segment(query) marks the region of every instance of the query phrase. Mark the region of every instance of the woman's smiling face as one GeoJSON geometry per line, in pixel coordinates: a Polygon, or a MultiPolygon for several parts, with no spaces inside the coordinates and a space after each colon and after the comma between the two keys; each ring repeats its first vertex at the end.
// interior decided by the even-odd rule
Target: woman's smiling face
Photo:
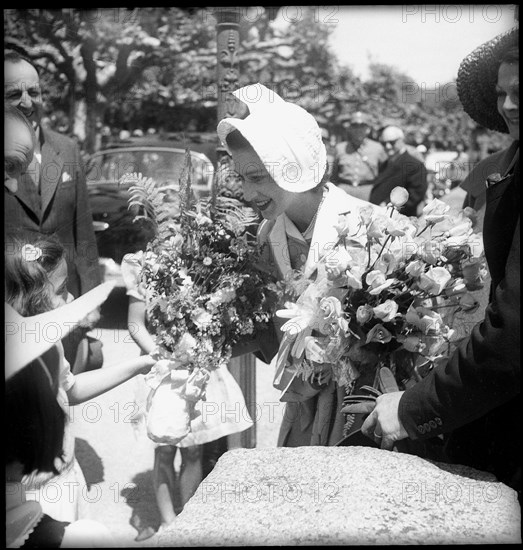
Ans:
{"type": "Polygon", "coordinates": [[[510,136],[515,140],[519,140],[519,67],[517,63],[502,63],[498,72],[498,79],[496,87],[496,91],[498,99],[497,104],[498,111],[503,118],[508,128],[510,136]]]}
{"type": "Polygon", "coordinates": [[[264,218],[269,220],[273,220],[283,213],[287,211],[294,202],[299,199],[299,194],[294,193],[284,190],[278,186],[261,160],[253,148],[245,146],[240,149],[232,149],[232,155],[236,172],[242,176],[242,183],[244,198],[255,206],[261,213],[264,218]]]}

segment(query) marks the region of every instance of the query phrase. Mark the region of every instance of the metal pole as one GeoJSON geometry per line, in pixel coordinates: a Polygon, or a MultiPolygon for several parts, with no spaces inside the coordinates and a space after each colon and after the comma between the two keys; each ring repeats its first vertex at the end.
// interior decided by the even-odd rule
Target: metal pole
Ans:
{"type": "MultiPolygon", "coordinates": [[[[237,116],[236,108],[238,104],[227,95],[239,87],[239,67],[238,60],[240,7],[217,7],[214,12],[217,20],[217,119],[218,123],[222,118],[237,116]]],[[[256,360],[252,354],[247,354],[232,360],[229,365],[229,369],[241,388],[245,397],[248,412],[254,421],[256,414],[256,360]]],[[[241,447],[246,448],[254,448],[256,444],[256,425],[243,432],[228,436],[228,445],[229,449],[241,447]]],[[[219,167],[221,162],[225,162],[226,151],[219,145],[217,149],[217,161],[219,167]]],[[[230,414],[241,415],[246,413],[242,410],[238,410],[236,404],[229,403],[230,414]]]]}

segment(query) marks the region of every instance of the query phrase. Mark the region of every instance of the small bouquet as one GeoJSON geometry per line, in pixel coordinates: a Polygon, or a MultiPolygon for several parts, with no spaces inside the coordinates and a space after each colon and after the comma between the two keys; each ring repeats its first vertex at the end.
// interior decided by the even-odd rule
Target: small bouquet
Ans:
{"type": "Polygon", "coordinates": [[[211,196],[197,201],[192,193],[190,177],[190,155],[187,151],[178,193],[166,200],[151,178],[145,179],[139,174],[124,175],[123,182],[131,182],[129,206],[142,208],[143,212],[139,217],[154,225],[155,235],[140,258],[141,284],[145,294],[148,328],[155,335],[160,360],[148,376],[149,385],[156,391],[165,393],[165,404],[175,395],[184,400],[185,415],[175,414],[182,419],[175,428],[171,424],[177,420],[164,414],[163,429],[149,429],[149,435],[154,441],[173,444],[189,433],[190,420],[195,417],[194,404],[205,397],[205,388],[210,372],[229,363],[234,345],[265,328],[275,309],[276,299],[273,282],[267,273],[258,268],[258,248],[253,225],[258,221],[255,212],[235,199],[218,195],[215,185],[211,196]],[[159,388],[166,378],[172,392],[159,388]]]}
{"type": "Polygon", "coordinates": [[[359,209],[359,224],[351,227],[348,216],[340,215],[336,227],[338,239],[318,263],[318,276],[313,282],[295,274],[287,285],[289,294],[294,291],[295,301],[286,303],[276,314],[289,320],[281,327],[285,334],[276,367],[291,363],[296,372],[306,379],[329,368],[334,379],[351,393],[356,384],[377,390],[380,386],[380,378],[390,380],[381,368],[389,369],[399,389],[405,389],[425,376],[434,366],[447,359],[451,341],[457,337],[452,325],[453,314],[458,310],[472,311],[479,305],[468,291],[480,288],[484,271],[482,236],[472,231],[475,212],[468,208],[455,215],[449,214],[449,206],[436,199],[426,205],[420,218],[404,216],[398,211],[408,198],[408,192],[401,186],[392,191],[389,204],[385,210],[371,206],[359,209]]]}

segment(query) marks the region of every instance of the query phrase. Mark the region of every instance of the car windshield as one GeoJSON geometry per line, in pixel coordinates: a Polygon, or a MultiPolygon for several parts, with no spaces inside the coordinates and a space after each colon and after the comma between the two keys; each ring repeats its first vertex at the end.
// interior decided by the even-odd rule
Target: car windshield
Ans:
{"type": "MultiPolygon", "coordinates": [[[[168,182],[178,182],[182,172],[185,152],[154,150],[123,150],[103,153],[95,156],[89,170],[88,178],[91,182],[110,181],[119,181],[123,175],[135,172],[154,179],[159,185],[168,182]]],[[[212,172],[213,165],[193,156],[192,161],[193,171],[192,175],[193,185],[206,187],[209,176],[212,172]]]]}

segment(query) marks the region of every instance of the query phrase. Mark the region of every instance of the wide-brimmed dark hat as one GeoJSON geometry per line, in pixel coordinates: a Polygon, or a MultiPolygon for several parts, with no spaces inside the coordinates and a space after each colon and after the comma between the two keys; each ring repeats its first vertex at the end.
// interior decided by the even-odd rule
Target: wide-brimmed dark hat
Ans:
{"type": "Polygon", "coordinates": [[[459,97],[464,109],[473,120],[482,126],[503,133],[508,133],[507,126],[497,109],[497,96],[495,88],[498,76],[498,71],[502,57],[512,47],[518,45],[519,25],[494,38],[478,47],[463,60],[458,71],[457,84],[457,89],[459,97]]]}

